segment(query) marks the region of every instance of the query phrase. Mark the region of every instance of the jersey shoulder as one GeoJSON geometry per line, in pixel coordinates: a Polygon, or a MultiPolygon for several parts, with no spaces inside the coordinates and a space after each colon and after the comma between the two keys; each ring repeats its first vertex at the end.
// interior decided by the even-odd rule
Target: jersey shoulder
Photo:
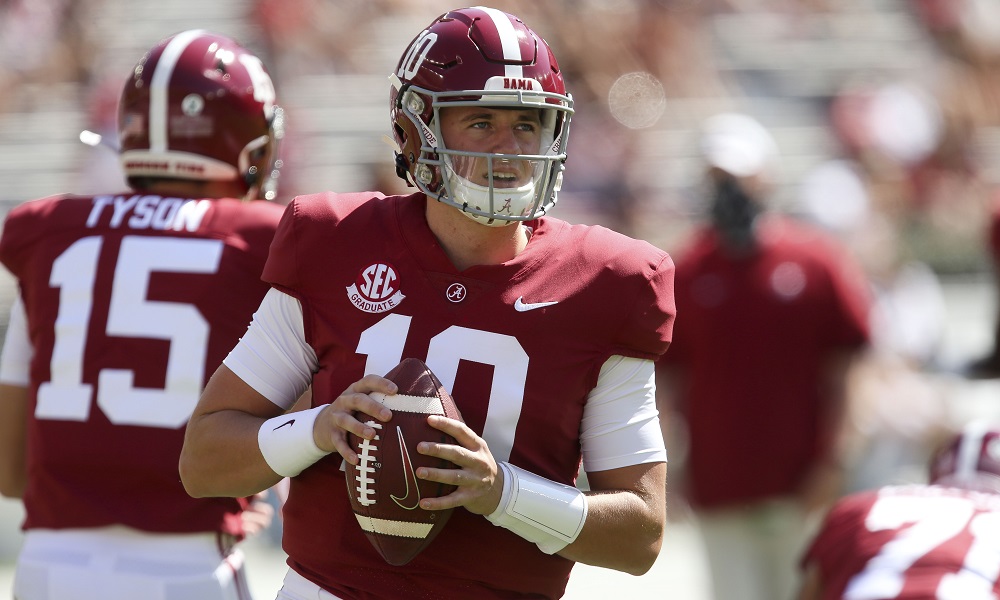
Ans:
{"type": "Polygon", "coordinates": [[[674,296],[674,264],[668,253],[645,241],[632,238],[601,226],[570,224],[546,217],[537,231],[548,239],[541,248],[545,257],[540,268],[547,278],[577,295],[584,303],[608,316],[604,324],[612,329],[616,352],[627,356],[655,359],[664,353],[671,340],[676,308],[674,296]]]}
{"type": "Polygon", "coordinates": [[[307,276],[312,257],[328,256],[331,248],[350,248],[355,243],[367,244],[376,233],[391,225],[395,204],[404,197],[387,197],[378,192],[342,193],[326,192],[295,197],[285,209],[273,240],[263,276],[265,280],[287,291],[301,286],[307,276]],[[350,220],[350,227],[338,227],[341,223],[350,220]]]}
{"type": "Polygon", "coordinates": [[[30,255],[34,246],[50,237],[52,232],[74,227],[80,213],[89,209],[91,197],[60,194],[23,202],[11,210],[5,219],[2,233],[0,233],[0,261],[16,273],[18,264],[30,255]]]}
{"type": "Polygon", "coordinates": [[[546,254],[545,262],[554,268],[563,269],[568,267],[584,276],[590,275],[600,278],[610,278],[618,280],[633,280],[640,285],[647,285],[651,282],[656,283],[658,274],[667,274],[671,289],[675,264],[667,252],[643,240],[635,239],[602,226],[571,224],[549,217],[543,218],[537,232],[548,238],[544,246],[546,254]]]}

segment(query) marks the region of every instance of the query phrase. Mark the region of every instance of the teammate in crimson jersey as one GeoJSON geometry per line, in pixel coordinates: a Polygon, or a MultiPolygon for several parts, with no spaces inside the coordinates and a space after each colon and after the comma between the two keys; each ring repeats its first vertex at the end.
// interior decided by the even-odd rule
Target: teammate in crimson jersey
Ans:
{"type": "Polygon", "coordinates": [[[257,198],[275,190],[270,184],[279,134],[274,89],[261,61],[228,37],[193,29],[162,40],[141,59],[124,86],[119,107],[120,157],[131,191],[88,197],[61,195],[24,203],[8,214],[0,241],[0,260],[18,280],[20,295],[13,308],[0,371],[0,430],[3,495],[24,498],[26,536],[17,566],[14,595],[21,600],[57,598],[248,598],[240,551],[230,549],[244,534],[243,514],[249,498],[194,499],[184,492],[176,469],[184,428],[206,381],[239,338],[269,287],[260,277],[283,207],[257,198]]]}
{"type": "Polygon", "coordinates": [[[554,203],[561,181],[572,103],[548,45],[516,17],[491,8],[456,9],[439,17],[408,46],[393,77],[391,95],[398,170],[420,192],[388,198],[379,193],[318,194],[296,198],[285,211],[263,277],[273,285],[246,334],[210,381],[190,422],[180,464],[183,483],[194,496],[244,495],[266,488],[284,475],[293,477],[284,515],[284,545],[291,566],[278,598],[417,599],[559,598],[576,560],[640,575],[651,567],[660,548],[665,517],[665,452],[655,407],[653,362],[667,350],[673,322],[672,261],[664,252],[603,228],[574,225],[543,215],[554,203]],[[459,486],[450,496],[421,499],[422,509],[461,507],[427,549],[405,566],[388,565],[365,538],[350,507],[341,463],[357,464],[357,455],[345,442],[346,430],[372,440],[376,431],[362,421],[392,417],[369,393],[394,393],[393,384],[382,377],[407,356],[423,359],[454,397],[466,423],[430,416],[431,425],[457,438],[459,446],[425,443],[420,451],[452,461],[457,469],[418,469],[417,477],[459,486]],[[311,384],[314,406],[290,420],[278,416],[311,384]],[[584,495],[574,486],[582,461],[592,491],[584,495]]]}
{"type": "Polygon", "coordinates": [[[708,222],[694,231],[686,247],[677,254],[676,298],[680,317],[670,352],[658,363],[662,411],[681,416],[689,446],[682,485],[703,536],[715,598],[749,600],[787,598],[794,589],[795,562],[804,540],[807,513],[834,499],[840,484],[835,441],[840,429],[846,366],[867,340],[868,287],[860,267],[852,263],[847,251],[817,229],[767,209],[767,200],[773,189],[778,147],[770,132],[748,115],[725,113],[708,118],[702,129],[702,150],[710,194],[708,222]]]}
{"type": "Polygon", "coordinates": [[[803,558],[804,577],[798,600],[959,600],[993,600],[1000,595],[1000,428],[980,421],[970,423],[936,452],[931,461],[929,485],[889,486],[846,496],[835,504],[803,558]]]}

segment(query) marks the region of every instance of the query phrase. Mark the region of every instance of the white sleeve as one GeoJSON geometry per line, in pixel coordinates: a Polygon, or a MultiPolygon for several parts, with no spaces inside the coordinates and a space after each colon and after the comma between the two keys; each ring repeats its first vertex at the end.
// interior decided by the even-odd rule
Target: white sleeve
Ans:
{"type": "Polygon", "coordinates": [[[33,351],[27,331],[26,316],[21,298],[18,293],[11,307],[7,331],[0,359],[0,383],[23,387],[27,387],[29,383],[30,362],[33,355],[33,351]]]}
{"type": "Polygon", "coordinates": [[[318,361],[314,350],[305,340],[302,310],[299,300],[272,287],[266,294],[247,331],[223,362],[232,371],[254,389],[282,408],[289,409],[311,383],[312,375],[318,368],[318,361]]]}
{"type": "Polygon", "coordinates": [[[667,458],[655,401],[655,367],[653,361],[616,355],[609,358],[601,368],[597,384],[588,396],[581,425],[581,440],[584,471],[594,472],[653,462],[665,462],[667,458]]]}

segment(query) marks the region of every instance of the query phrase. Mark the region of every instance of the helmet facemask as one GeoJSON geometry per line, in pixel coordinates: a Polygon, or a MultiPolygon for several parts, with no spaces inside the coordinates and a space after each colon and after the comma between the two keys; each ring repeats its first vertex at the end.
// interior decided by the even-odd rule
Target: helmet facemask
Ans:
{"type": "Polygon", "coordinates": [[[545,213],[555,205],[562,180],[569,123],[573,111],[571,98],[567,95],[525,90],[490,89],[437,92],[412,86],[404,88],[395,77],[400,110],[419,132],[420,148],[415,163],[409,165],[408,180],[428,196],[457,208],[470,218],[485,225],[500,226],[533,219],[545,213]],[[447,147],[441,131],[441,108],[477,106],[499,109],[534,109],[540,111],[541,131],[539,146],[535,154],[501,154],[455,150],[447,147]]]}
{"type": "Polygon", "coordinates": [[[247,193],[248,197],[258,198],[270,201],[276,201],[280,172],[283,162],[279,157],[281,140],[284,136],[284,110],[275,104],[269,125],[268,133],[250,141],[243,149],[238,156],[238,169],[243,176],[248,188],[247,193]]]}

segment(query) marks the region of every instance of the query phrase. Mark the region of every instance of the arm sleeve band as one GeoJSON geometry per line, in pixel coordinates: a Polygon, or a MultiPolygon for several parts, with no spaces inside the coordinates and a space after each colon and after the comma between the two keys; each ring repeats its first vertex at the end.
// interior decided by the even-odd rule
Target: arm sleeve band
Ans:
{"type": "Polygon", "coordinates": [[[297,299],[272,287],[264,297],[247,331],[224,361],[225,365],[255,390],[286,410],[302,395],[311,383],[312,374],[318,369],[318,361],[314,350],[305,340],[302,309],[297,299]]]}
{"type": "Polygon", "coordinates": [[[503,494],[496,510],[486,517],[493,524],[504,528],[535,544],[546,554],[554,554],[576,540],[585,523],[588,508],[586,496],[576,488],[558,483],[529,472],[506,462],[497,464],[504,473],[503,494]]]}
{"type": "Polygon", "coordinates": [[[16,295],[11,307],[7,331],[0,360],[0,383],[16,386],[27,387],[30,382],[29,378],[30,362],[33,355],[33,349],[27,332],[26,315],[20,295],[16,295]]]}
{"type": "Polygon", "coordinates": [[[324,409],[326,405],[282,415],[265,421],[258,430],[258,445],[265,460],[274,472],[285,477],[294,477],[329,453],[322,450],[315,444],[313,433],[314,423],[320,411],[324,409]]]}
{"type": "Polygon", "coordinates": [[[588,472],[602,471],[653,462],[665,462],[667,457],[655,401],[655,370],[653,361],[616,355],[610,357],[601,368],[597,384],[588,396],[583,415],[580,434],[584,469],[588,472]]]}

